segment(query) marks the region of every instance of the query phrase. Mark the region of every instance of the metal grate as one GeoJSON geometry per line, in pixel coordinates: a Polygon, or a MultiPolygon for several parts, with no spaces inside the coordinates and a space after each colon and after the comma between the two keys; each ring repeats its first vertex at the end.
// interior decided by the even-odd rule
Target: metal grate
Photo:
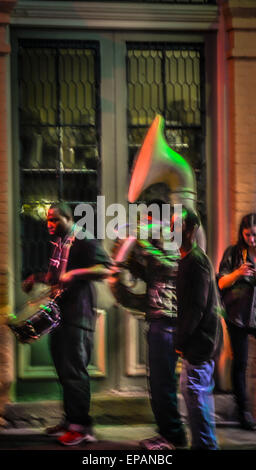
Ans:
{"type": "Polygon", "coordinates": [[[46,236],[43,219],[47,209],[52,202],[58,200],[68,201],[71,205],[81,202],[95,202],[100,189],[100,136],[99,55],[99,47],[98,42],[26,40],[19,41],[18,69],[19,77],[20,170],[23,254],[23,276],[34,270],[42,269],[47,259],[47,244],[43,244],[46,236]]]}
{"type": "Polygon", "coordinates": [[[205,111],[204,88],[204,66],[203,45],[197,45],[160,43],[131,43],[127,42],[127,73],[128,95],[128,133],[129,155],[129,169],[131,169],[135,155],[143,140],[146,131],[157,114],[161,114],[165,119],[165,127],[166,139],[171,148],[188,160],[194,169],[197,177],[198,201],[198,208],[204,224],[206,224],[206,182],[204,145],[205,141],[205,111]]]}

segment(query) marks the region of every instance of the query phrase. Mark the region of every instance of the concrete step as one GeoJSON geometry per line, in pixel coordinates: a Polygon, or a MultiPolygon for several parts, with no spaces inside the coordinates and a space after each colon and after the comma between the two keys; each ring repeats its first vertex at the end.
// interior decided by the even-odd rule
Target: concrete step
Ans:
{"type": "MultiPolygon", "coordinates": [[[[155,422],[151,409],[149,398],[146,394],[134,394],[120,393],[112,392],[114,393],[96,394],[92,395],[91,410],[91,414],[96,425],[153,425],[155,422]]],[[[13,402],[6,405],[4,416],[7,428],[39,428],[56,424],[61,419],[62,413],[62,401],[35,401],[33,402],[13,402]]],[[[232,394],[215,394],[215,407],[216,423],[227,425],[237,423],[237,418],[235,404],[232,394]]],[[[186,409],[183,398],[179,393],[179,407],[182,417],[186,422],[186,409]]]]}

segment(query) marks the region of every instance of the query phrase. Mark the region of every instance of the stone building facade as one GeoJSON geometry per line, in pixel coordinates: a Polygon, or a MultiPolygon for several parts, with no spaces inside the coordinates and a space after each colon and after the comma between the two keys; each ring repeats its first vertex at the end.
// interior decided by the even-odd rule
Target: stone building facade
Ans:
{"type": "MultiPolygon", "coordinates": [[[[19,0],[1,0],[0,7],[0,229],[0,416],[6,402],[12,397],[11,386],[17,380],[21,351],[17,356],[14,338],[4,323],[7,313],[13,309],[16,302],[17,278],[15,274],[15,261],[19,244],[14,240],[19,216],[16,199],[14,195],[17,176],[14,170],[15,148],[16,144],[13,132],[13,121],[18,119],[13,114],[12,95],[13,89],[11,37],[18,31],[36,31],[36,37],[48,28],[59,38],[62,30],[88,32],[91,38],[94,31],[102,37],[110,32],[116,35],[114,54],[122,60],[120,49],[116,45],[121,43],[122,35],[129,34],[133,37],[143,30],[146,40],[153,34],[161,33],[166,41],[167,34],[206,34],[205,45],[208,56],[206,67],[207,82],[206,87],[206,132],[207,136],[206,151],[209,155],[206,175],[208,224],[208,251],[216,268],[225,247],[236,240],[237,228],[242,215],[256,209],[256,187],[253,180],[256,175],[256,113],[255,86],[256,64],[256,0],[221,0],[215,3],[187,6],[166,2],[156,5],[156,1],[142,4],[101,2],[101,9],[94,8],[97,2],[34,2],[19,0]]],[[[128,323],[125,339],[133,338],[122,354],[129,363],[122,375],[134,376],[131,381],[123,377],[121,382],[113,380],[106,383],[105,388],[121,388],[125,390],[137,390],[141,386],[141,380],[146,371],[135,361],[133,348],[137,325],[128,323]]],[[[111,116],[120,111],[118,106],[126,106],[120,92],[113,84],[113,75],[117,83],[126,77],[119,63],[103,86],[103,101],[115,96],[116,106],[111,103],[105,113],[109,113],[110,119],[106,118],[102,128],[102,153],[108,134],[112,132],[116,124],[111,116]]],[[[116,164],[117,179],[113,181],[113,168],[105,155],[103,163],[103,194],[108,192],[108,180],[114,189],[109,198],[109,202],[121,202],[125,199],[124,188],[127,176],[121,162],[116,164]]],[[[121,149],[122,131],[119,130],[112,150],[121,149]]],[[[101,349],[98,371],[104,370],[104,353],[101,349]]],[[[122,116],[118,124],[122,130],[126,122],[122,116]]],[[[116,356],[116,351],[109,352],[112,359],[116,356]]],[[[104,329],[104,315],[101,321],[104,329]]]]}

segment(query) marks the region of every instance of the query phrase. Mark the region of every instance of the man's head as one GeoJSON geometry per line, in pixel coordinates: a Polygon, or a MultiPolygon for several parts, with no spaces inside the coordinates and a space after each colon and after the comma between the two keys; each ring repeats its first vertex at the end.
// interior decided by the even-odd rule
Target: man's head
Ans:
{"type": "Polygon", "coordinates": [[[184,208],[183,206],[182,215],[182,246],[185,247],[192,244],[194,240],[197,231],[200,225],[200,219],[197,213],[193,210],[189,208],[184,208]]]}
{"type": "Polygon", "coordinates": [[[52,236],[64,237],[68,233],[69,233],[73,224],[73,216],[71,208],[64,202],[56,203],[51,205],[48,211],[47,218],[47,226],[49,234],[52,236]]]}

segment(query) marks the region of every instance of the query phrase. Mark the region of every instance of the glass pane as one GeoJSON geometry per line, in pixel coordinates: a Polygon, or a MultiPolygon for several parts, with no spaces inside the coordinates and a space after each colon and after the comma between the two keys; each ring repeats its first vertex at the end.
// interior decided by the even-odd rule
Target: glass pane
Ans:
{"type": "Polygon", "coordinates": [[[51,173],[47,172],[38,172],[31,171],[23,173],[22,182],[22,198],[23,202],[29,203],[36,203],[45,202],[45,203],[58,200],[59,196],[58,191],[58,176],[56,172],[51,173]]]}
{"type": "Polygon", "coordinates": [[[95,202],[97,199],[98,190],[97,175],[96,173],[79,173],[75,174],[71,172],[70,174],[65,174],[63,178],[63,193],[64,199],[68,201],[85,202],[95,202]]]}
{"type": "Polygon", "coordinates": [[[96,104],[95,93],[96,89],[95,64],[95,50],[71,49],[60,49],[59,69],[60,87],[60,117],[62,125],[95,125],[96,119],[96,104]]]}
{"type": "Polygon", "coordinates": [[[46,124],[50,124],[55,125],[57,121],[57,91],[56,68],[56,53],[54,49],[36,48],[30,48],[24,49],[20,48],[19,55],[19,78],[20,100],[20,121],[21,125],[27,124],[32,125],[37,127],[46,124]]]}
{"type": "Polygon", "coordinates": [[[181,50],[167,50],[165,58],[165,73],[166,95],[166,100],[167,108],[166,112],[167,124],[174,125],[200,125],[201,121],[201,115],[200,108],[201,104],[200,95],[200,56],[198,51],[181,50]]]}
{"type": "Polygon", "coordinates": [[[55,127],[41,127],[40,129],[26,126],[21,127],[20,135],[21,149],[21,165],[23,169],[57,169],[59,166],[59,130],[55,127]]]}
{"type": "Polygon", "coordinates": [[[128,52],[129,63],[128,68],[128,110],[130,123],[134,125],[149,125],[154,117],[156,112],[160,113],[163,109],[163,85],[161,73],[162,59],[163,58],[162,51],[146,50],[134,50],[128,52]]]}
{"type": "Polygon", "coordinates": [[[61,128],[61,158],[64,169],[92,169],[97,170],[100,161],[99,158],[97,143],[96,130],[92,125],[87,127],[67,127],[61,128]]]}

